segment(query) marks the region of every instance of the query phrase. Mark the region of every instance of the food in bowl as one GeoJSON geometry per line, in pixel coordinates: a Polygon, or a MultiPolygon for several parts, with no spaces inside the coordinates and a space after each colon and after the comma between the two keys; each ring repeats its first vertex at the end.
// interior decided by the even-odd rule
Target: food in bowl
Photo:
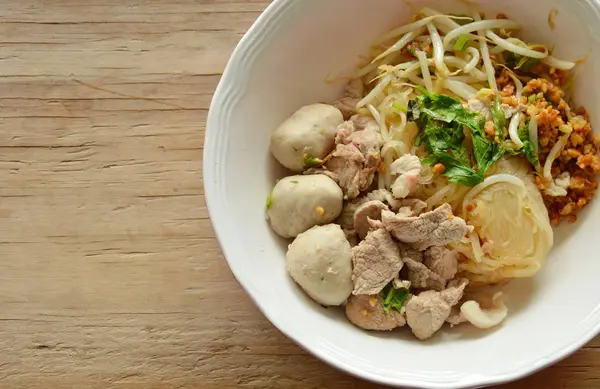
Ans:
{"type": "Polygon", "coordinates": [[[312,299],[324,306],[343,306],[350,322],[365,330],[390,330],[407,325],[418,339],[429,339],[445,324],[469,323],[483,330],[499,325],[509,313],[498,287],[515,278],[533,277],[541,268],[554,242],[552,226],[564,219],[575,222],[579,211],[591,202],[597,187],[595,178],[600,171],[599,141],[593,134],[585,108],[572,109],[569,95],[576,63],[555,58],[546,46],[522,41],[518,33],[522,26],[501,14],[490,20],[475,10],[471,16],[444,14],[424,7],[408,23],[383,35],[373,47],[372,56],[347,85],[345,97],[328,105],[320,102],[301,108],[273,132],[269,150],[279,163],[296,174],[279,181],[267,199],[267,218],[275,234],[292,239],[285,260],[290,275],[312,299]]]}

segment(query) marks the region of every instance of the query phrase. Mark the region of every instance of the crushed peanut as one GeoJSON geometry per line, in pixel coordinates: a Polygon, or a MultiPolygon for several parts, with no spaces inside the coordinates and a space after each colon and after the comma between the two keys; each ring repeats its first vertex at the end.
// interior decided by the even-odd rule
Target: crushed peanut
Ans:
{"type": "MultiPolygon", "coordinates": [[[[552,222],[557,225],[563,218],[571,222],[576,221],[576,214],[591,201],[597,189],[596,177],[600,172],[600,159],[598,155],[600,143],[597,137],[593,133],[587,112],[582,108],[571,111],[571,117],[567,113],[570,108],[564,99],[565,93],[562,88],[568,81],[568,72],[557,70],[552,71],[548,66],[539,63],[530,70],[541,77],[530,80],[523,88],[523,97],[527,98],[527,116],[535,116],[538,126],[539,151],[538,156],[542,167],[552,148],[563,134],[570,134],[566,145],[553,164],[551,175],[556,177],[564,173],[569,173],[571,180],[566,196],[550,196],[542,192],[551,184],[541,177],[536,177],[536,185],[541,191],[552,222]]],[[[497,79],[498,87],[503,98],[511,99],[514,88],[508,87],[513,84],[507,72],[503,71],[497,79]]]]}

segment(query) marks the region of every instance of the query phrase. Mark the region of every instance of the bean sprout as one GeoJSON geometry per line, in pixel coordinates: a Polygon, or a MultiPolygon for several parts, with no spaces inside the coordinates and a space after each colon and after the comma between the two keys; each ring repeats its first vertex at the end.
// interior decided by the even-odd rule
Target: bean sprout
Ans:
{"type": "Polygon", "coordinates": [[[508,51],[527,57],[540,59],[548,57],[548,53],[547,48],[544,53],[520,46],[500,37],[496,34],[491,31],[487,31],[486,36],[492,40],[492,42],[508,51]]]}
{"type": "Polygon", "coordinates": [[[444,54],[445,50],[440,36],[436,28],[432,23],[428,23],[427,28],[431,37],[433,48],[433,53],[434,63],[437,70],[444,77],[448,75],[449,71],[447,67],[444,62],[444,54]]]}
{"type": "Polygon", "coordinates": [[[445,48],[448,49],[452,41],[457,38],[461,35],[477,31],[484,31],[492,29],[500,28],[511,29],[517,29],[522,28],[520,24],[513,21],[508,20],[504,19],[484,20],[480,20],[481,17],[479,16],[478,20],[472,23],[467,24],[451,31],[444,37],[443,43],[445,48]]]}
{"type": "Polygon", "coordinates": [[[431,76],[429,70],[427,58],[425,52],[418,50],[415,54],[419,60],[423,77],[423,80],[427,89],[429,92],[433,92],[434,90],[432,81],[431,76]]]}

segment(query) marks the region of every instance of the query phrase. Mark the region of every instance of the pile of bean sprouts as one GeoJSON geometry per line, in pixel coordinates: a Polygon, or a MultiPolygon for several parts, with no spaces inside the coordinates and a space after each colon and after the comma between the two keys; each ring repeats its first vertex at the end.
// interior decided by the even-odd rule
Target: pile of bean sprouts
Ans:
{"type": "MultiPolygon", "coordinates": [[[[497,93],[496,77],[493,56],[507,51],[523,57],[534,58],[555,69],[570,70],[576,63],[557,59],[552,56],[549,49],[542,45],[529,45],[512,35],[523,26],[509,19],[483,19],[479,12],[473,11],[470,17],[447,15],[430,8],[422,8],[412,22],[394,29],[382,35],[375,43],[378,50],[368,64],[360,69],[357,75],[370,90],[357,105],[357,112],[371,116],[378,122],[385,143],[381,151],[384,164],[379,179],[379,187],[389,189],[394,182],[389,167],[399,157],[408,153],[419,154],[413,140],[418,131],[415,124],[407,121],[406,110],[409,101],[416,96],[415,86],[425,87],[429,92],[447,94],[465,102],[469,100],[484,88],[497,93]],[[408,57],[403,54],[403,49],[412,44],[418,48],[431,47],[430,56],[422,49],[413,50],[414,56],[408,57]],[[463,46],[460,54],[454,51],[458,38],[463,46]]],[[[421,180],[430,206],[446,202],[459,206],[459,200],[469,190],[441,179],[434,179],[430,168],[425,167],[421,180]]],[[[516,113],[511,119],[508,134],[516,149],[523,146],[517,132],[522,113],[516,113]]],[[[537,169],[539,173],[550,176],[551,165],[565,143],[562,137],[548,157],[544,167],[537,169]]],[[[534,117],[529,119],[529,137],[537,148],[537,125],[534,117]]],[[[511,72],[511,76],[515,84],[516,96],[520,99],[523,88],[522,82],[511,72]]]]}

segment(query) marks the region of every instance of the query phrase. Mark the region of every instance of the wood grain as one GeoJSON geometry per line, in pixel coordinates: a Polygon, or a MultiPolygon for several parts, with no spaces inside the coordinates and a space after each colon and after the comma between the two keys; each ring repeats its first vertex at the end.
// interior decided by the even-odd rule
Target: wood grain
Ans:
{"type": "MultiPolygon", "coordinates": [[[[0,388],[378,388],[338,371],[313,358],[277,331],[257,310],[230,274],[216,243],[204,203],[201,164],[205,123],[209,103],[221,72],[235,44],[267,4],[268,0],[2,0],[0,19],[0,287],[0,388]]],[[[600,386],[600,341],[596,340],[567,360],[528,379],[503,388],[588,388],[600,386]]]]}

